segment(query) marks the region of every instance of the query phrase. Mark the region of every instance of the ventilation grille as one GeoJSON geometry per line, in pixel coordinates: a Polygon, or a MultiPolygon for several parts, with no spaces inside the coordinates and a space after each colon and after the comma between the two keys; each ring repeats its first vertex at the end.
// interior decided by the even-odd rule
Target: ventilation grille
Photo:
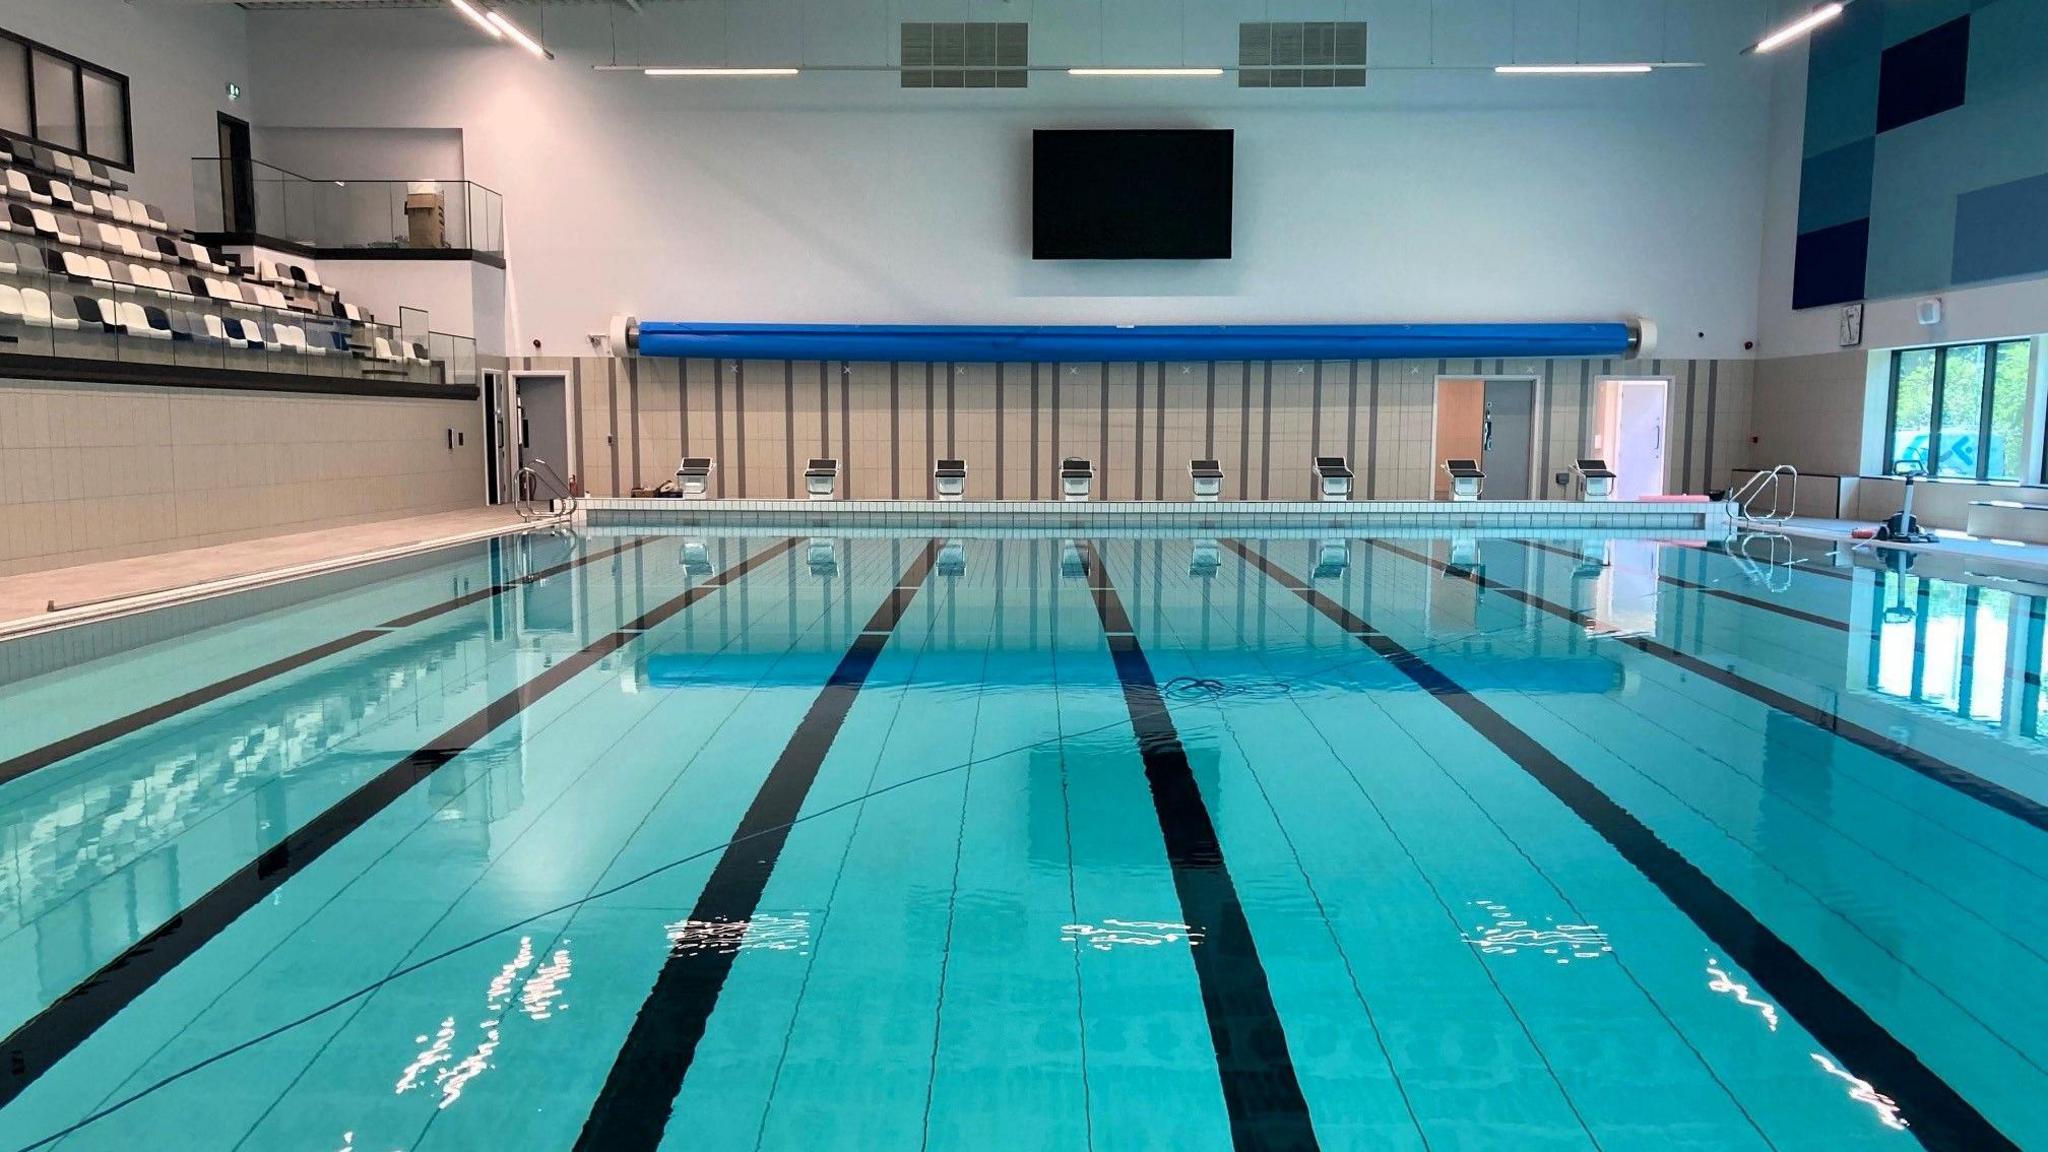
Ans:
{"type": "Polygon", "coordinates": [[[1028,25],[1021,22],[984,22],[950,23],[908,22],[901,24],[900,63],[901,86],[905,88],[1023,88],[1028,86],[1028,25]]]}
{"type": "Polygon", "coordinates": [[[1366,80],[1367,31],[1365,22],[1324,22],[1290,23],[1248,22],[1240,24],[1239,86],[1266,88],[1329,87],[1364,87],[1366,80]]]}

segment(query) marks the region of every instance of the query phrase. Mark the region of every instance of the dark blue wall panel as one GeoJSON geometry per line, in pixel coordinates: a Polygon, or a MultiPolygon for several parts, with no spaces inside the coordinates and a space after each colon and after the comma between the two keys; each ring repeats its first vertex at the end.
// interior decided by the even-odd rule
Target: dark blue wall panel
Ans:
{"type": "Polygon", "coordinates": [[[1883,50],[1879,85],[1877,131],[1883,133],[1962,106],[1966,99],[1971,19],[1966,15],[1883,50]]]}
{"type": "Polygon", "coordinates": [[[1864,297],[1870,221],[1866,218],[1798,236],[1796,249],[1793,300],[1793,308],[1810,308],[1856,301],[1864,297]]]}

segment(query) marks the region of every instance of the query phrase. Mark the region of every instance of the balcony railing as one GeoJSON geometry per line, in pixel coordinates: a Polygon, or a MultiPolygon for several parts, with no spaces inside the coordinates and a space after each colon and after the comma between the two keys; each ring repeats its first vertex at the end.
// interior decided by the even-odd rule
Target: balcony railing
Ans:
{"type": "Polygon", "coordinates": [[[462,180],[361,180],[306,177],[262,162],[250,162],[246,175],[238,178],[230,161],[205,156],[192,161],[197,232],[275,240],[315,249],[404,252],[461,251],[503,257],[503,207],[501,194],[474,182],[462,180]]]}

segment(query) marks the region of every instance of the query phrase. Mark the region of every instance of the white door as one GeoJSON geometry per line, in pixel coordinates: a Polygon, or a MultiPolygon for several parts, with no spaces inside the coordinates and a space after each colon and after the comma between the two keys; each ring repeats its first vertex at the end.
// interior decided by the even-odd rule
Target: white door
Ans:
{"type": "Polygon", "coordinates": [[[1665,494],[1666,399],[1667,386],[1664,381],[1621,381],[1617,401],[1615,449],[1608,463],[1617,474],[1615,498],[1624,501],[1665,494]]]}

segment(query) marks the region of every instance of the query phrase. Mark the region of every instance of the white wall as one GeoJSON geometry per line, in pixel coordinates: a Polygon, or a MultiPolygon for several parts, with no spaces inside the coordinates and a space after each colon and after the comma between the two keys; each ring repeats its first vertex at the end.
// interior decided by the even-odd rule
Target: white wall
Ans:
{"type": "Polygon", "coordinates": [[[0,0],[0,26],[129,76],[136,168],[133,184],[137,194],[161,206],[174,226],[193,226],[192,157],[218,155],[217,113],[222,111],[254,122],[260,106],[250,83],[245,13],[239,6],[125,2],[121,0],[0,0]],[[249,91],[240,101],[229,102],[225,86],[233,80],[249,91]]]}
{"type": "MultiPolygon", "coordinates": [[[[1000,3],[761,2],[648,5],[645,17],[615,5],[519,7],[559,56],[549,65],[484,39],[447,10],[251,12],[252,60],[267,122],[305,127],[388,125],[461,129],[468,175],[505,193],[512,348],[576,355],[613,311],[660,319],[964,322],[1230,322],[1657,318],[1668,357],[1739,356],[1754,334],[1769,97],[1765,66],[1735,53],[1762,27],[1764,0],[1470,1],[1430,17],[1426,0],[1356,0],[1340,7],[1370,22],[1375,72],[1366,91],[1241,92],[1231,81],[1108,81],[1035,73],[1029,91],[901,92],[889,74],[810,74],[788,81],[664,81],[591,71],[617,44],[628,62],[886,62],[899,19],[1017,18],[1021,10],[1000,3]],[[1028,146],[1035,126],[1206,125],[1238,130],[1237,258],[1227,262],[1118,266],[1035,263],[1028,258],[1028,146]],[[1431,63],[1475,65],[1570,57],[1706,59],[1712,68],[1633,79],[1516,79],[1476,71],[1402,70],[1431,63]]],[[[1099,30],[1094,2],[1043,0],[1030,8],[1034,62],[1234,60],[1237,19],[1340,17],[1335,3],[1286,12],[1259,0],[1191,0],[1184,57],[1176,4],[1111,4],[1099,30]]]]}
{"type": "Polygon", "coordinates": [[[462,135],[458,128],[307,128],[261,125],[252,130],[252,149],[256,159],[313,179],[384,180],[461,180],[464,170],[462,135]]]}

